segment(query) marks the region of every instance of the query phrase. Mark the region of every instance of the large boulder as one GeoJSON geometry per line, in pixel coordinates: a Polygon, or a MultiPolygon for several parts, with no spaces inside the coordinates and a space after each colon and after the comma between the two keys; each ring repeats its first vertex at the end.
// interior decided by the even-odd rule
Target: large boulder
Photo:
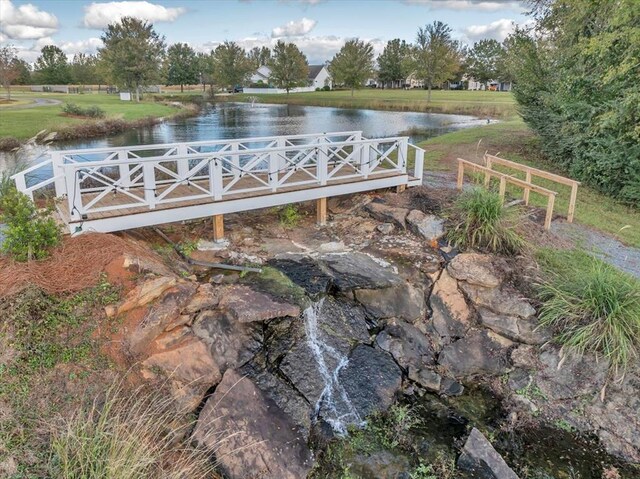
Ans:
{"type": "Polygon", "coordinates": [[[514,315],[523,318],[527,318],[535,315],[535,310],[528,300],[522,297],[520,293],[515,290],[508,288],[488,288],[464,282],[460,282],[460,286],[471,302],[478,306],[483,307],[501,315],[514,315]]]}
{"type": "Polygon", "coordinates": [[[448,274],[445,268],[435,283],[432,292],[430,299],[430,304],[432,311],[432,319],[433,327],[439,336],[448,340],[458,337],[462,337],[471,326],[472,313],[466,302],[464,295],[458,290],[458,282],[448,274]]]}
{"type": "Polygon", "coordinates": [[[392,358],[385,352],[377,348],[359,344],[353,351],[346,366],[339,371],[339,382],[343,387],[351,403],[357,411],[362,419],[377,411],[384,411],[393,404],[396,393],[400,389],[402,380],[402,372],[392,358]]]}
{"type": "Polygon", "coordinates": [[[252,380],[239,374],[234,370],[228,370],[212,396],[208,399],[200,414],[193,436],[196,441],[213,452],[221,469],[231,479],[253,478],[258,479],[297,479],[306,477],[313,463],[312,456],[301,433],[285,413],[254,384],[252,380]]]}
{"type": "Polygon", "coordinates": [[[509,365],[507,357],[508,349],[513,343],[505,338],[487,331],[473,328],[469,331],[465,337],[445,346],[438,357],[438,363],[455,377],[463,377],[475,375],[497,375],[502,374],[508,370],[509,365]]]}
{"type": "Polygon", "coordinates": [[[444,220],[434,215],[428,215],[419,210],[411,210],[406,217],[406,222],[410,230],[411,231],[418,236],[430,241],[436,240],[444,235],[444,220]]]}
{"type": "Polygon", "coordinates": [[[320,264],[315,258],[304,254],[292,253],[279,254],[275,259],[269,261],[269,264],[283,272],[289,279],[302,288],[310,295],[315,295],[328,292],[332,283],[332,277],[320,264]]]}
{"type": "Polygon", "coordinates": [[[407,283],[398,283],[396,286],[382,289],[360,289],[355,291],[355,297],[357,301],[363,305],[369,317],[376,319],[384,319],[394,317],[403,319],[407,321],[413,322],[425,316],[426,306],[423,291],[414,287],[407,283]]]}
{"type": "Polygon", "coordinates": [[[391,320],[387,324],[382,332],[378,334],[376,341],[377,345],[385,351],[391,354],[399,365],[406,369],[410,368],[418,370],[435,365],[435,352],[427,337],[419,330],[414,326],[403,321],[391,320]]]}
{"type": "Polygon", "coordinates": [[[366,211],[375,219],[384,223],[390,222],[395,224],[406,230],[406,220],[409,210],[405,208],[392,207],[378,202],[371,202],[365,206],[366,211]]]}
{"type": "Polygon", "coordinates": [[[501,335],[515,341],[527,344],[542,344],[552,338],[546,329],[540,328],[535,317],[523,318],[511,315],[499,315],[487,309],[481,308],[478,310],[480,323],[484,326],[501,335]]]}
{"type": "Polygon", "coordinates": [[[275,318],[288,316],[295,317],[300,316],[300,308],[295,305],[275,301],[269,295],[255,291],[247,286],[241,285],[232,285],[227,287],[219,293],[221,298],[218,305],[219,308],[228,310],[233,317],[238,321],[247,323],[258,321],[266,321],[275,318]]]}
{"type": "Polygon", "coordinates": [[[480,431],[475,428],[473,428],[463,448],[457,463],[458,468],[471,473],[473,478],[480,479],[518,479],[518,477],[480,431]]]}
{"type": "Polygon", "coordinates": [[[158,298],[167,290],[176,285],[177,279],[172,276],[162,276],[149,279],[138,285],[129,292],[121,303],[117,306],[109,305],[104,309],[108,317],[113,317],[146,305],[158,298]]]}
{"type": "Polygon", "coordinates": [[[402,282],[395,272],[386,264],[382,260],[377,260],[363,253],[358,253],[350,252],[348,253],[332,253],[324,254],[319,257],[321,264],[331,277],[333,286],[340,291],[351,291],[357,289],[381,289],[395,286],[402,282]]]}
{"type": "Polygon", "coordinates": [[[492,257],[488,255],[473,253],[465,253],[455,256],[447,266],[448,273],[454,278],[460,281],[465,281],[471,284],[488,288],[496,287],[500,285],[501,279],[494,266],[492,257]]]}

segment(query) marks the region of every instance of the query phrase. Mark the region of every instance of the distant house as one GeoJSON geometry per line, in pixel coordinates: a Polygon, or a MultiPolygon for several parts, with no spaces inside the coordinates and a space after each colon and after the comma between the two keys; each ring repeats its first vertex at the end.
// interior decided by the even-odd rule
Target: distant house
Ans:
{"type": "Polygon", "coordinates": [[[483,82],[477,81],[472,77],[468,77],[468,90],[476,90],[499,91],[511,91],[512,87],[512,81],[491,80],[487,82],[483,82]]]}
{"type": "Polygon", "coordinates": [[[308,84],[310,87],[317,88],[322,88],[326,86],[332,87],[332,82],[331,77],[326,65],[322,64],[320,65],[309,65],[308,84]]]}
{"type": "Polygon", "coordinates": [[[256,70],[250,77],[250,83],[252,84],[259,83],[263,83],[267,85],[269,84],[269,80],[271,73],[271,69],[267,66],[263,65],[256,70]]]}

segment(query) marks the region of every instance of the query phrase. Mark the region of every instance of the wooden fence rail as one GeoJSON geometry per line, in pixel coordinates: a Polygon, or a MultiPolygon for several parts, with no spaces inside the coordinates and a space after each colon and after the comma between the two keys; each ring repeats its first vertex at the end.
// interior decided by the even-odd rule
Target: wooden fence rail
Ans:
{"type": "Polygon", "coordinates": [[[481,172],[485,173],[485,182],[487,185],[491,177],[498,178],[500,182],[499,191],[500,198],[504,199],[507,183],[538,193],[547,197],[547,203],[545,220],[544,225],[544,229],[550,229],[554,206],[555,202],[556,192],[520,179],[508,175],[460,158],[458,158],[457,188],[462,190],[464,179],[464,175],[465,169],[481,172]]]}
{"type": "MultiPolygon", "coordinates": [[[[539,177],[561,184],[566,185],[571,187],[571,191],[567,217],[567,221],[571,223],[574,217],[577,197],[577,192],[580,182],[575,180],[535,168],[492,155],[485,153],[484,158],[485,167],[491,171],[494,164],[525,172],[527,183],[532,183],[532,177],[539,177]]],[[[523,200],[527,206],[529,203],[529,192],[534,189],[530,187],[524,187],[523,200]]],[[[485,172],[485,186],[489,183],[489,175],[485,172]]]]}

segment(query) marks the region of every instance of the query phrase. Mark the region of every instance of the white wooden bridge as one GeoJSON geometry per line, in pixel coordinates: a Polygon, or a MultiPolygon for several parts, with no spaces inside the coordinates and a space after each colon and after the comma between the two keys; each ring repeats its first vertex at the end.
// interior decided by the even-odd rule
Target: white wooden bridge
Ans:
{"type": "Polygon", "coordinates": [[[211,216],[215,217],[214,230],[217,240],[222,237],[222,214],[313,200],[318,201],[318,219],[321,224],[326,220],[326,201],[328,197],[383,188],[420,185],[422,181],[424,151],[408,142],[408,137],[366,139],[359,131],[329,133],[135,146],[76,150],[49,151],[44,161],[12,176],[18,189],[33,199],[35,194],[48,189],[55,195],[57,211],[72,235],[87,231],[110,232],[211,216]]]}

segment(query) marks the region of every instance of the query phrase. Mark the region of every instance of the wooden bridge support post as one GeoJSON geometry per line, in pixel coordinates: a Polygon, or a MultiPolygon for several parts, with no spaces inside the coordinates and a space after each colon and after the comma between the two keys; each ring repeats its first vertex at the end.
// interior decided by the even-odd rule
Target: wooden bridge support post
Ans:
{"type": "Polygon", "coordinates": [[[223,215],[221,214],[219,215],[214,215],[213,220],[213,230],[214,242],[219,243],[224,240],[224,224],[223,215]]]}
{"type": "Polygon", "coordinates": [[[317,226],[325,226],[327,221],[327,197],[317,199],[316,203],[317,217],[317,226]]]}

